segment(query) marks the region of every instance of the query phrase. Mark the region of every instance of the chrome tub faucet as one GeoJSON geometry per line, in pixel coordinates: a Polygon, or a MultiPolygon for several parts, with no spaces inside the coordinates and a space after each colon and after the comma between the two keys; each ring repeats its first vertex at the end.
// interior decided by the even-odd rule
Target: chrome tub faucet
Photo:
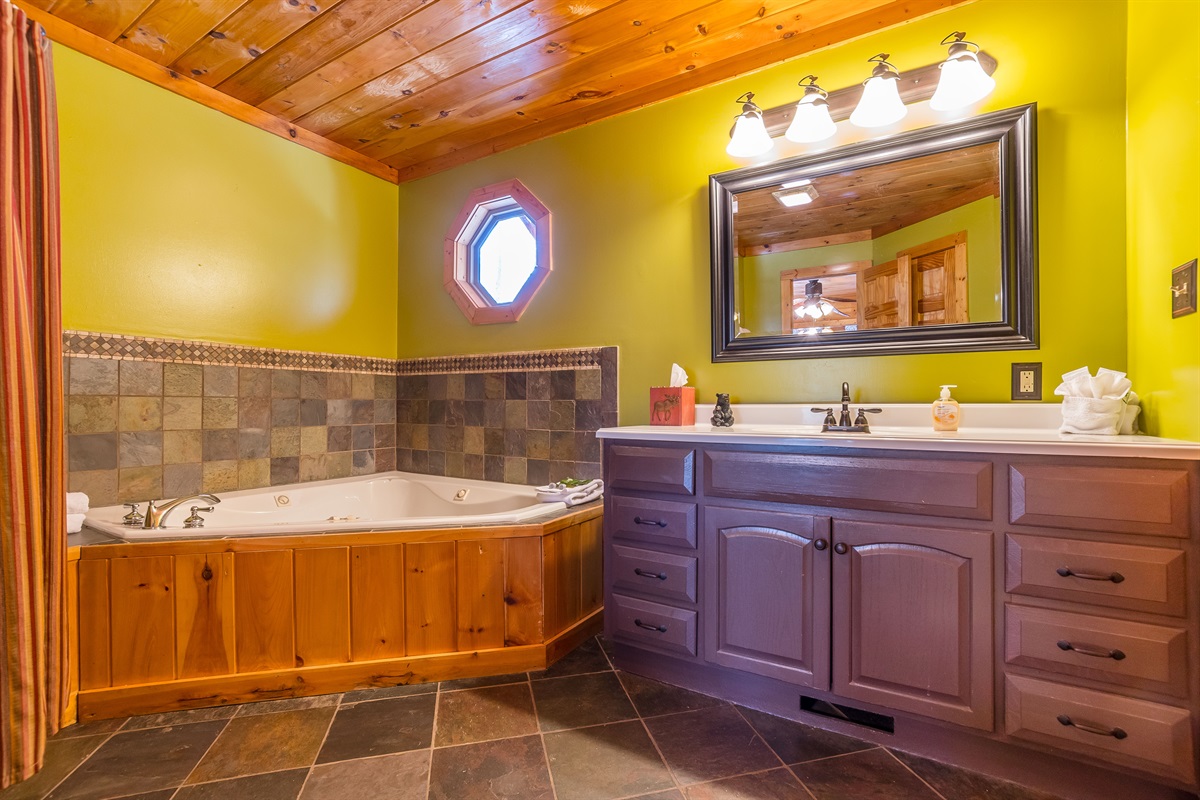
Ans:
{"type": "Polygon", "coordinates": [[[170,512],[184,503],[194,500],[202,500],[211,505],[219,504],[222,500],[218,497],[208,492],[189,496],[181,497],[166,503],[158,508],[153,500],[148,502],[143,529],[160,529],[164,527],[166,518],[170,512]]]}

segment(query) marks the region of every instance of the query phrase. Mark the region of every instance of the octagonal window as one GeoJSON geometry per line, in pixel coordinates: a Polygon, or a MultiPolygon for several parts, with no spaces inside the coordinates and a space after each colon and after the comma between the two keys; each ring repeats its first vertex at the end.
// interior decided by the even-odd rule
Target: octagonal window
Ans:
{"type": "Polygon", "coordinates": [[[458,306],[474,325],[517,321],[550,272],[550,217],[548,209],[518,181],[514,180],[473,191],[446,235],[445,287],[458,306]]]}

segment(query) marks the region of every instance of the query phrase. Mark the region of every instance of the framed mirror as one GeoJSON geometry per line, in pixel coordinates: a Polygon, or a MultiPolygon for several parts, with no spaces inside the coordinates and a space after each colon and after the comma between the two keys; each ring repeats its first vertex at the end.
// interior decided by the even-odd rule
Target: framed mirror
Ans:
{"type": "Polygon", "coordinates": [[[1028,349],[1037,347],[1037,273],[1035,105],[1028,105],[898,135],[710,176],[714,362],[890,354],[1028,349]]]}

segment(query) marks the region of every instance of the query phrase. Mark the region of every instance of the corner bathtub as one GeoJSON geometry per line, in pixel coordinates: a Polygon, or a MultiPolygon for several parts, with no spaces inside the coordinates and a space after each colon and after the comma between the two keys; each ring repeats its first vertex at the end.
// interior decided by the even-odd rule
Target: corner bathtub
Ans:
{"type": "Polygon", "coordinates": [[[119,537],[77,546],[68,570],[68,603],[72,609],[80,721],[407,684],[540,670],[601,629],[603,599],[602,508],[598,502],[567,509],[560,503],[536,503],[535,488],[393,472],[347,479],[224,493],[202,530],[181,528],[192,501],[173,510],[163,531],[121,526],[122,507],[99,508],[88,516],[88,526],[119,537]]]}
{"type": "Polygon", "coordinates": [[[100,507],[86,514],[87,527],[127,541],[281,535],[359,531],[386,531],[422,528],[524,523],[565,509],[564,503],[538,503],[534,487],[400,472],[388,472],[362,476],[215,494],[223,501],[205,514],[204,528],[189,529],[182,527],[192,505],[207,506],[202,500],[188,501],[170,512],[164,528],[152,529],[125,526],[121,520],[128,509],[118,506],[100,507]]]}

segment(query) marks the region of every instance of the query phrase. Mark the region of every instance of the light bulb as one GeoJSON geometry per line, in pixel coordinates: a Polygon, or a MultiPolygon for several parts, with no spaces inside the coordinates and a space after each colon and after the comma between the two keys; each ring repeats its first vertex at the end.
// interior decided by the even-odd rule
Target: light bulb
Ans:
{"type": "Polygon", "coordinates": [[[795,143],[813,143],[825,140],[836,133],[836,125],[831,118],[826,100],[827,94],[816,83],[817,77],[809,74],[798,83],[805,89],[805,94],[797,104],[792,121],[785,133],[785,138],[795,143]]]}
{"type": "Polygon", "coordinates": [[[866,82],[861,99],[850,117],[850,122],[859,127],[868,128],[883,127],[897,122],[906,116],[907,110],[899,95],[896,78],[873,77],[866,82]]]}
{"type": "Polygon", "coordinates": [[[937,88],[930,102],[930,108],[939,111],[953,111],[972,105],[990,94],[996,84],[994,79],[985,72],[974,53],[967,51],[950,58],[939,65],[941,70],[937,88]]]}
{"type": "Polygon", "coordinates": [[[749,113],[739,116],[736,120],[734,130],[726,150],[730,156],[746,158],[758,156],[770,151],[774,145],[760,115],[749,113]]]}

